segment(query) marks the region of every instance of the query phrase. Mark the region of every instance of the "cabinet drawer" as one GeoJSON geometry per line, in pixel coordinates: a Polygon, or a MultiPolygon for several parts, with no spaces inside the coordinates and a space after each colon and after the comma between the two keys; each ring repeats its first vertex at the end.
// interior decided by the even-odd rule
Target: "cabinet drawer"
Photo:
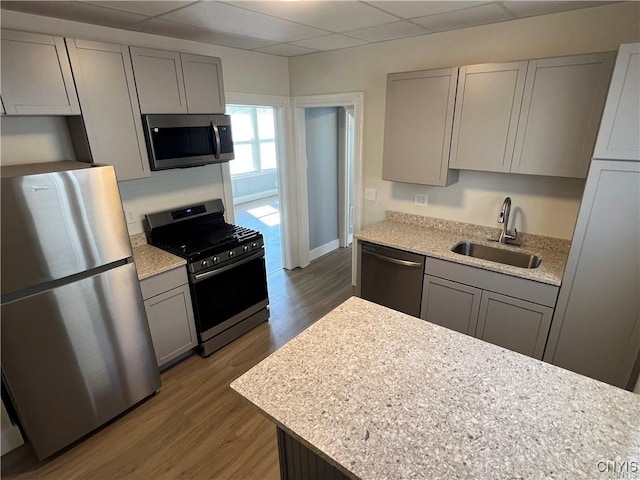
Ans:
{"type": "Polygon", "coordinates": [[[188,283],[187,275],[185,267],[179,267],[145,279],[140,282],[143,299],[146,300],[172,289],[188,283]]]}
{"type": "Polygon", "coordinates": [[[447,261],[427,257],[426,263],[425,274],[431,275],[478,288],[495,292],[551,307],[555,306],[559,288],[555,286],[521,278],[447,261]]]}

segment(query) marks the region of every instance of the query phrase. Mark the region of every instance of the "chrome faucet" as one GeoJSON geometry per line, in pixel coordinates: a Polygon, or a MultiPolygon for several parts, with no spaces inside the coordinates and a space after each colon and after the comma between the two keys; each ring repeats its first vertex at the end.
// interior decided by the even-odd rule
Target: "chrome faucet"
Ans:
{"type": "Polygon", "coordinates": [[[508,224],[511,206],[511,197],[506,197],[503,203],[502,208],[497,220],[498,222],[503,224],[503,228],[498,241],[504,244],[517,244],[517,238],[518,234],[517,229],[513,228],[513,233],[508,232],[508,224]]]}

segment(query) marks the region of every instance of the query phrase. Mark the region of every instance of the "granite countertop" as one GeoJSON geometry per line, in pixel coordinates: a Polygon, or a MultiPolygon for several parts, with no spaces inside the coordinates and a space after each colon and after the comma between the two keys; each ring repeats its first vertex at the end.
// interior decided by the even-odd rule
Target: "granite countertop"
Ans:
{"type": "Polygon", "coordinates": [[[186,265],[186,260],[182,258],[147,244],[143,234],[139,234],[130,237],[133,250],[133,256],[136,266],[139,280],[143,280],[158,274],[186,265]]]}
{"type": "Polygon", "coordinates": [[[405,478],[532,479],[613,478],[605,466],[640,460],[640,396],[514,352],[354,297],[351,298],[233,382],[231,387],[284,430],[350,476],[361,479],[405,478]]]}
{"type": "Polygon", "coordinates": [[[570,241],[528,234],[518,234],[524,244],[520,247],[500,244],[488,238],[498,239],[500,229],[393,212],[387,212],[387,219],[354,234],[357,239],[425,255],[431,257],[468,265],[556,286],[560,286],[568,255],[570,241]],[[456,243],[463,240],[471,240],[476,243],[523,252],[532,253],[542,258],[542,263],[538,268],[530,269],[516,267],[453,253],[451,249],[456,243]]]}

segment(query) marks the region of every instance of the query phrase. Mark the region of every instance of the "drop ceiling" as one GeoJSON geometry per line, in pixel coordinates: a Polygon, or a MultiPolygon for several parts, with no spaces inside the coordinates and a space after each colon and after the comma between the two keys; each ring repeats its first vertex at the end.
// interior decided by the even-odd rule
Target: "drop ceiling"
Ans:
{"type": "Polygon", "coordinates": [[[505,21],[515,19],[595,6],[614,2],[588,1],[403,1],[326,1],[64,1],[1,1],[0,6],[5,9],[118,28],[284,56],[293,56],[357,46],[373,43],[505,21]]]}

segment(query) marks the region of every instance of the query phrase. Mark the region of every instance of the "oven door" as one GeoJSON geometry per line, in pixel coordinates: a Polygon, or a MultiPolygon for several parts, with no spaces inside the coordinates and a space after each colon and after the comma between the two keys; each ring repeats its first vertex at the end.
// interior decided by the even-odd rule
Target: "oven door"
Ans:
{"type": "Polygon", "coordinates": [[[268,298],[264,250],[257,252],[230,265],[217,269],[191,275],[191,287],[197,327],[201,343],[238,323],[253,314],[268,306],[268,298]]]}

